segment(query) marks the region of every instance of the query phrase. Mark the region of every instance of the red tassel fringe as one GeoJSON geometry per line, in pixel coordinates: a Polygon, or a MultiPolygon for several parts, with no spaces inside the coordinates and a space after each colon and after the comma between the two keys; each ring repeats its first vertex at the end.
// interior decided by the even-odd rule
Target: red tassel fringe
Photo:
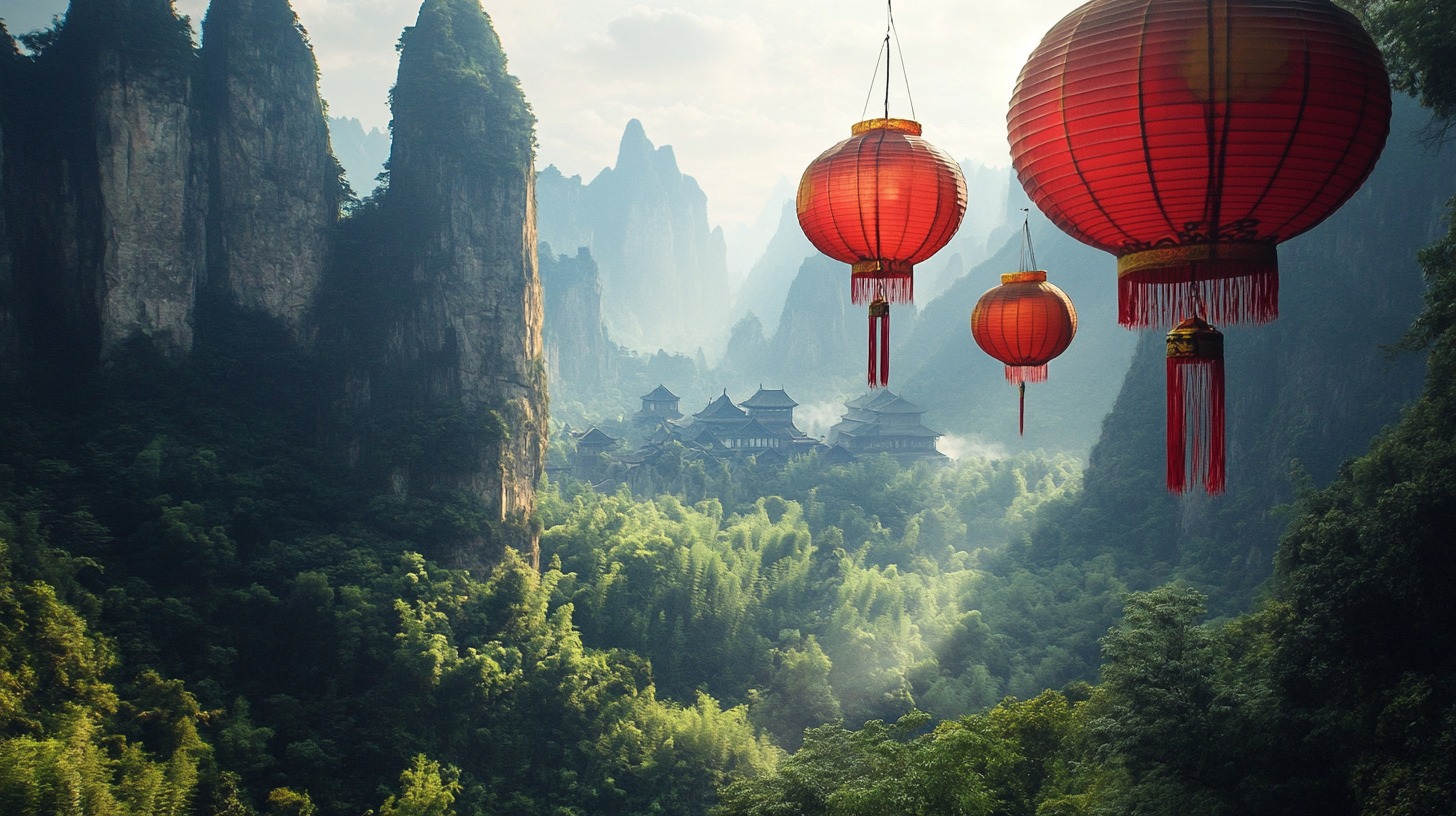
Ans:
{"type": "MultiPolygon", "coordinates": [[[[1271,270],[1267,265],[1250,263],[1242,276],[1195,280],[1190,286],[1190,277],[1196,272],[1185,265],[1161,268],[1153,272],[1140,272],[1118,277],[1118,323],[1127,328],[1144,328],[1177,324],[1194,313],[1214,324],[1262,324],[1276,320],[1279,309],[1279,283],[1277,270],[1271,270]]],[[[1220,272],[1237,272],[1233,264],[1224,263],[1220,272]]]]}
{"type": "Polygon", "coordinates": [[[1225,488],[1225,420],[1224,363],[1222,359],[1175,357],[1167,359],[1167,488],[1174,493],[1185,493],[1191,481],[1201,480],[1207,493],[1211,495],[1222,494],[1225,488]]]}
{"type": "Polygon", "coordinates": [[[887,386],[890,368],[890,329],[888,304],[882,309],[876,309],[876,304],[871,305],[869,318],[867,375],[867,381],[871,388],[887,386]]]}
{"type": "Polygon", "coordinates": [[[1045,363],[1038,366],[1016,366],[1008,365],[1004,367],[1005,378],[1007,382],[1014,385],[1029,382],[1046,382],[1048,378],[1048,367],[1045,363]]]}
{"type": "Polygon", "coordinates": [[[898,272],[875,272],[873,273],[852,273],[851,278],[852,304],[862,305],[880,298],[890,303],[913,303],[913,274],[898,272]]]}

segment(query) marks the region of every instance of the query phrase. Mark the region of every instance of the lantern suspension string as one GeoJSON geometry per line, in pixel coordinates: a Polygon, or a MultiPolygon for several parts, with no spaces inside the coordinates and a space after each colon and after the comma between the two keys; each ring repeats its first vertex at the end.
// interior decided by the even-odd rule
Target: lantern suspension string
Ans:
{"type": "MultiPolygon", "coordinates": [[[[887,41],[887,51],[888,49],[888,35],[893,32],[896,52],[900,60],[902,80],[904,81],[908,105],[910,109],[911,119],[917,119],[909,82],[901,45],[901,39],[895,26],[893,15],[892,0],[887,0],[887,16],[888,20],[887,41]]],[[[889,81],[887,72],[886,109],[886,118],[888,118],[888,89],[889,81]]]]}
{"type": "Polygon", "coordinates": [[[1019,260],[1021,272],[1035,271],[1037,267],[1029,227],[1029,208],[1020,208],[1024,215],[1021,250],[1019,260]]]}
{"type": "Polygon", "coordinates": [[[879,50],[861,116],[862,120],[867,113],[870,100],[873,96],[878,79],[882,61],[884,66],[884,74],[883,115],[886,119],[890,118],[889,109],[891,85],[892,58],[898,54],[911,118],[915,118],[915,111],[899,37],[893,18],[892,0],[887,0],[887,22],[884,36],[879,50]],[[893,38],[895,54],[891,54],[891,44],[893,38]]]}
{"type": "MultiPolygon", "coordinates": [[[[888,33],[885,40],[886,41],[882,42],[872,74],[864,105],[862,109],[861,120],[866,119],[869,102],[873,95],[874,89],[882,60],[886,61],[886,70],[888,75],[888,33]]],[[[885,117],[888,118],[888,112],[885,117]]]]}
{"type": "Polygon", "coordinates": [[[891,62],[889,53],[891,36],[889,28],[887,27],[883,48],[885,56],[885,69],[886,77],[885,82],[884,105],[884,118],[889,119],[889,105],[891,62]]]}

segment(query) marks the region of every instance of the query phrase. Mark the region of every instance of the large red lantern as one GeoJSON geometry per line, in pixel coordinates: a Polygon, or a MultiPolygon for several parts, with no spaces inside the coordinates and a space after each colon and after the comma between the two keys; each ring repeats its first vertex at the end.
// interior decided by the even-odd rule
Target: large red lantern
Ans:
{"type": "Polygon", "coordinates": [[[1168,341],[1168,488],[1182,493],[1191,467],[1209,493],[1221,492],[1224,482],[1222,337],[1209,323],[1263,323],[1278,317],[1277,244],[1313,228],[1353,195],[1373,168],[1388,135],[1391,106],[1389,82],[1379,51],[1354,16],[1325,0],[1092,0],[1069,14],[1046,35],[1021,72],[1008,116],[1013,166],[1030,197],[1053,222],[1077,239],[1118,256],[1119,323],[1133,327],[1178,324],[1168,341]]]}
{"type": "Polygon", "coordinates": [[[1008,116],[1013,165],[1033,202],[1071,236],[1118,256],[1119,322],[1128,326],[1172,325],[1195,313],[1216,323],[1262,323],[1278,317],[1277,244],[1318,225],[1358,189],[1380,154],[1388,132],[1391,106],[1388,78],[1379,51],[1353,15],[1324,0],[1095,0],[1079,7],[1050,30],[1021,71],[1008,116]]]}
{"type": "Polygon", "coordinates": [[[889,374],[889,304],[913,300],[913,267],[941,250],[957,231],[966,210],[967,190],[958,163],[923,139],[919,123],[907,119],[879,118],[854,124],[851,137],[825,151],[806,168],[797,191],[797,212],[801,227],[812,244],[827,256],[852,265],[852,302],[869,304],[870,326],[868,377],[871,386],[886,386],[889,374]]]}
{"type": "Polygon", "coordinates": [[[986,353],[1004,364],[1006,380],[1020,388],[1019,430],[1024,434],[1025,382],[1044,382],[1047,378],[1047,364],[1068,348],[1078,327],[1076,311],[1067,295],[1059,288],[1047,282],[1045,271],[1036,270],[1002,274],[1000,285],[985,292],[973,309],[970,320],[971,332],[976,342],[986,353]]]}

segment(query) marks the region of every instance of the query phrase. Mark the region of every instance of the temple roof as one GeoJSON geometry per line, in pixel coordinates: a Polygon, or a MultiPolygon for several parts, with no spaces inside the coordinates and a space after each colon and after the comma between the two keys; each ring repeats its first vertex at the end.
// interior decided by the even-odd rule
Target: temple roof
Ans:
{"type": "Polygon", "coordinates": [[[655,402],[662,401],[678,401],[680,398],[660,383],[657,387],[647,394],[641,397],[642,400],[655,402]]]}
{"type": "Polygon", "coordinates": [[[783,389],[764,389],[761,385],[759,390],[751,397],[740,405],[745,408],[794,408],[799,404],[792,400],[783,389]]]}
{"type": "Polygon", "coordinates": [[[606,434],[595,427],[593,427],[577,439],[577,445],[598,446],[609,446],[619,440],[606,434]]]}
{"type": "Polygon", "coordinates": [[[870,409],[882,414],[925,414],[925,409],[897,395],[889,395],[893,398],[876,405],[870,409]]]}
{"type": "Polygon", "coordinates": [[[859,410],[865,410],[877,413],[893,413],[897,414],[918,413],[924,413],[926,410],[887,389],[881,389],[861,396],[844,404],[853,413],[859,410]]]}
{"type": "Polygon", "coordinates": [[[782,434],[771,429],[756,419],[751,419],[738,425],[726,426],[718,434],[723,438],[771,438],[778,437],[782,434]]]}
{"type": "Polygon", "coordinates": [[[714,400],[701,411],[693,415],[696,419],[713,420],[745,419],[748,415],[744,411],[733,403],[728,397],[725,390],[722,396],[714,400]]]}
{"type": "Polygon", "coordinates": [[[840,429],[839,434],[859,439],[874,437],[894,438],[899,437],[923,437],[938,438],[944,435],[918,423],[900,425],[871,424],[849,429],[840,429]]]}

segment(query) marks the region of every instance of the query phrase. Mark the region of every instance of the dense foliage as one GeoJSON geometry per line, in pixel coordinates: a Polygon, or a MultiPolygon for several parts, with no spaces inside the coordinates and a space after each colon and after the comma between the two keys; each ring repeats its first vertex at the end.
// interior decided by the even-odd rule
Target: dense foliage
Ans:
{"type": "Polygon", "coordinates": [[[682,705],[657,699],[647,662],[630,654],[586,648],[572,623],[572,606],[551,604],[561,573],[539,574],[514,556],[475,574],[438,565],[429,546],[472,508],[370,495],[300,442],[286,412],[261,412],[245,398],[198,405],[187,394],[237,395],[262,383],[202,353],[179,370],[146,358],[134,359],[101,400],[90,406],[7,402],[0,452],[0,538],[6,542],[0,599],[14,621],[0,642],[0,749],[7,757],[8,813],[51,813],[54,797],[93,787],[120,812],[211,812],[262,806],[285,813],[307,798],[322,813],[356,813],[382,804],[399,812],[426,788],[451,797],[461,813],[701,813],[719,783],[773,764],[776,751],[753,733],[744,707],[726,709],[708,695],[691,695],[682,705]],[[179,803],[171,811],[140,803],[162,795],[179,803]]]}

